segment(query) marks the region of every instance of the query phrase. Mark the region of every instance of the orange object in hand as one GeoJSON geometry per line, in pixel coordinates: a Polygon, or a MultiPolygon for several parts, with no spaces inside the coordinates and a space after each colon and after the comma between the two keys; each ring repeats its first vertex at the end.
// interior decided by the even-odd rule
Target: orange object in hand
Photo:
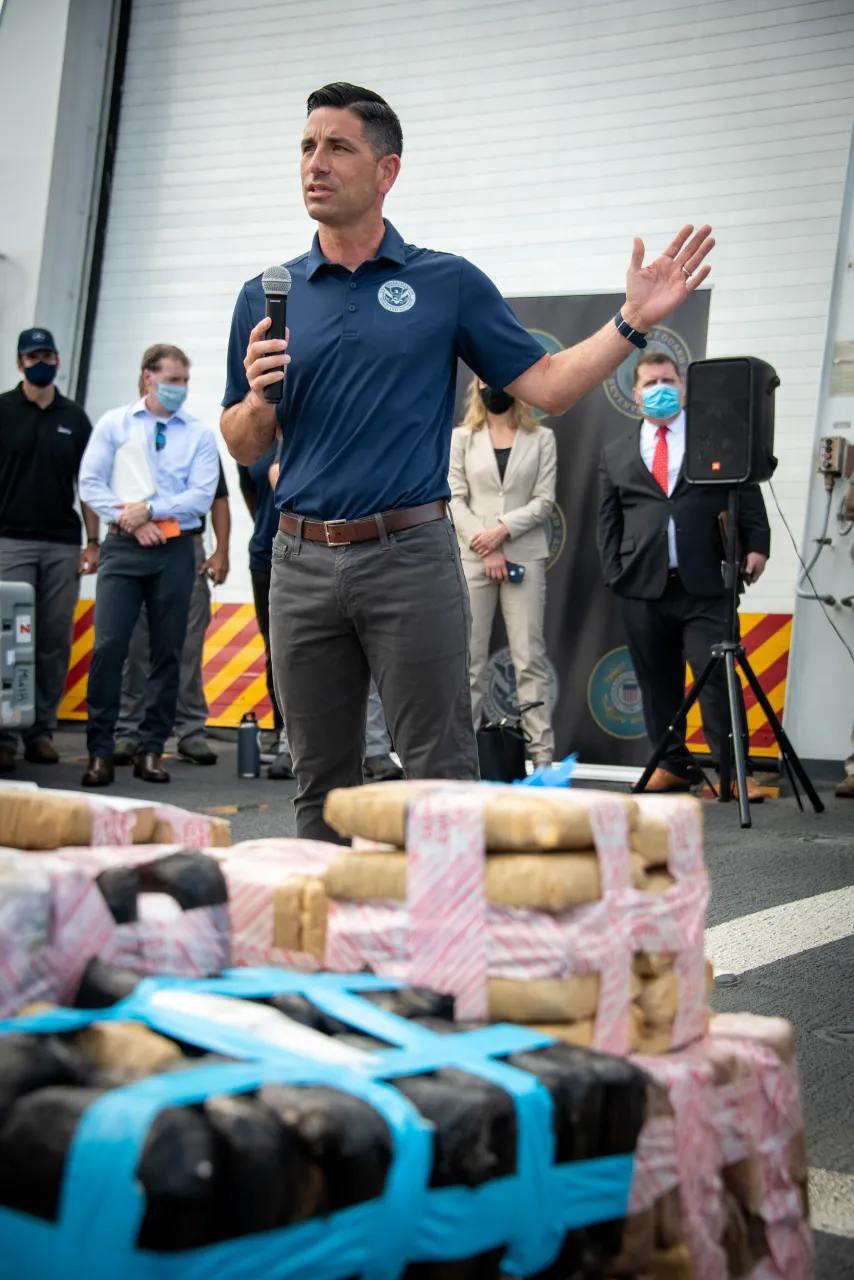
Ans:
{"type": "Polygon", "coordinates": [[[153,521],[161,531],[166,540],[180,536],[181,531],[178,521],[174,518],[156,521],[153,521]]]}

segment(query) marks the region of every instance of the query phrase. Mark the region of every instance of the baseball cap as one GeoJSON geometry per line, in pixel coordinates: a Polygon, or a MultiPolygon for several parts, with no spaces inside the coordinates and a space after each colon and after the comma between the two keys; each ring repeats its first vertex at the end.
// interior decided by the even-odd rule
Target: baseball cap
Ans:
{"type": "Polygon", "coordinates": [[[50,331],[42,328],[32,328],[22,332],[19,336],[18,343],[18,355],[28,354],[38,350],[46,350],[57,352],[58,348],[50,331]]]}

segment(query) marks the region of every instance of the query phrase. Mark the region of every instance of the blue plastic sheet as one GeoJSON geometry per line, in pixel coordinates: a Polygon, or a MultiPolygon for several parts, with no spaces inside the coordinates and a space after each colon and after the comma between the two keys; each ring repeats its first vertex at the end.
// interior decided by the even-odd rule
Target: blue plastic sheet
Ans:
{"type": "Polygon", "coordinates": [[[518,781],[513,785],[533,787],[569,787],[578,762],[576,754],[571,754],[562,761],[537,767],[527,778],[518,781]]]}
{"type": "Polygon", "coordinates": [[[497,1059],[555,1043],[551,1037],[509,1024],[442,1036],[358,998],[360,991],[394,990],[400,985],[371,975],[309,975],[265,968],[233,970],[216,979],[146,978],[128,999],[105,1010],[56,1010],[0,1024],[0,1036],[13,1031],[64,1032],[109,1019],[139,1021],[162,1033],[239,1060],[152,1077],[106,1094],[85,1113],[69,1153],[57,1223],[52,1224],[0,1207],[0,1276],[12,1279],[159,1280],[334,1280],[357,1274],[376,1280],[396,1280],[408,1262],[462,1259],[506,1244],[505,1271],[525,1277],[552,1262],[568,1230],[625,1216],[633,1168],[630,1154],[555,1166],[551,1095],[534,1077],[497,1059]],[[195,1103],[210,1095],[245,1091],[273,1082],[328,1085],[364,1099],[383,1116],[393,1136],[394,1158],[382,1197],[324,1218],[180,1254],[144,1253],[133,1248],[145,1206],[135,1172],[151,1120],[164,1107],[195,1103]],[[429,1189],[433,1128],[387,1080],[453,1066],[494,1083],[511,1095],[518,1115],[516,1174],[478,1187],[429,1189]],[[238,1030],[155,1005],[150,997],[167,986],[250,999],[295,992],[324,1012],[395,1047],[369,1055],[358,1068],[310,1061],[238,1030]]]}

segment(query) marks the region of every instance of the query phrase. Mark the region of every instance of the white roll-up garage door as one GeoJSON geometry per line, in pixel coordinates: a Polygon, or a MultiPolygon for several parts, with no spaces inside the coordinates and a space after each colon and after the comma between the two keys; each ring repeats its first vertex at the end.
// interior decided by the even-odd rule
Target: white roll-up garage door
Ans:
{"type": "MultiPolygon", "coordinates": [[[[298,147],[307,93],[325,82],[346,78],[384,94],[401,116],[405,140],[403,171],[386,212],[408,241],[466,254],[488,272],[507,295],[615,291],[623,285],[633,233],[657,252],[683,221],[712,221],[718,234],[708,354],[754,353],[785,373],[778,401],[778,490],[794,528],[801,524],[854,102],[854,18],[849,1],[726,0],[577,3],[573,0],[369,0],[358,6],[343,0],[133,0],[132,22],[87,403],[91,415],[135,398],[140,354],[152,341],[176,342],[193,360],[190,407],[213,425],[218,422],[230,314],[243,280],[307,248],[313,229],[302,207],[298,179],[298,147]]],[[[781,535],[752,608],[790,611],[795,567],[781,535]]],[[[243,548],[249,536],[248,517],[239,515],[233,537],[233,573],[220,598],[251,599],[243,548]]]]}

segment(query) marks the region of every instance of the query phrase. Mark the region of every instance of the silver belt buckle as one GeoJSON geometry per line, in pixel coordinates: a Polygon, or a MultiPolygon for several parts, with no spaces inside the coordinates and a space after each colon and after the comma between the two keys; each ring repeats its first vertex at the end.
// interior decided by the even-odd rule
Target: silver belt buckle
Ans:
{"type": "Polygon", "coordinates": [[[339,525],[349,522],[343,518],[324,522],[324,527],[327,545],[331,547],[346,546],[351,544],[351,540],[331,542],[329,535],[330,526],[339,525]]]}

